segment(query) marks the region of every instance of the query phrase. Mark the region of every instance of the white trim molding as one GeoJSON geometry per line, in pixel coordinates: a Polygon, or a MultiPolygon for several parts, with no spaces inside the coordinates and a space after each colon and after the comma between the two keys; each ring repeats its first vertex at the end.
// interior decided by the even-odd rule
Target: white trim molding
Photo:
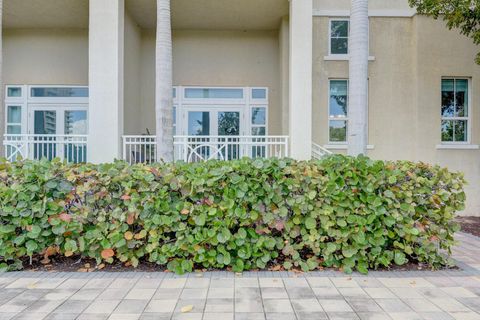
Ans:
{"type": "MultiPolygon", "coordinates": [[[[327,61],[349,61],[349,55],[341,55],[329,54],[331,55],[324,56],[324,60],[327,61]]],[[[375,61],[377,57],[373,56],[369,56],[368,59],[370,61],[375,61]]]]}
{"type": "MultiPolygon", "coordinates": [[[[369,17],[412,17],[416,15],[416,11],[413,9],[378,9],[376,10],[369,10],[369,17]]],[[[318,10],[313,10],[313,16],[320,17],[350,17],[350,10],[320,10],[316,9],[318,10]]]]}
{"type": "Polygon", "coordinates": [[[457,143],[459,144],[440,144],[436,146],[436,149],[439,150],[476,150],[480,149],[480,147],[479,145],[471,144],[463,144],[457,143]]]}
{"type": "MultiPolygon", "coordinates": [[[[346,144],[327,144],[322,146],[328,150],[346,150],[348,149],[348,145],[346,144]]],[[[371,150],[375,149],[375,146],[373,145],[367,145],[367,150],[371,150]]]]}

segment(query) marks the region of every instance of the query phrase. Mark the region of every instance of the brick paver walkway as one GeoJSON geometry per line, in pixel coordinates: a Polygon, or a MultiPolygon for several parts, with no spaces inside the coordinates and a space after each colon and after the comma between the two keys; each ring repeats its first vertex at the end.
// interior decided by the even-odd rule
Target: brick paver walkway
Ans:
{"type": "Polygon", "coordinates": [[[469,235],[459,234],[460,245],[455,249],[454,256],[462,270],[450,271],[372,272],[367,276],[355,274],[351,277],[339,272],[330,271],[299,274],[284,272],[247,272],[240,275],[226,272],[212,272],[179,276],[169,273],[144,273],[140,272],[110,273],[103,272],[85,273],[14,272],[0,275],[0,319],[123,319],[169,319],[228,320],[259,319],[266,320],[315,319],[430,319],[434,320],[453,319],[480,319],[480,239],[469,235]]]}

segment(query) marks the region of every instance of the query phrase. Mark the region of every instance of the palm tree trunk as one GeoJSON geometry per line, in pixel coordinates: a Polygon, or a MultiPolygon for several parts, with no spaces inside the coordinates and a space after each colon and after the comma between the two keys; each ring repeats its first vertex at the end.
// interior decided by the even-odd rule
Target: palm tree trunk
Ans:
{"type": "Polygon", "coordinates": [[[6,132],[5,124],[6,110],[3,102],[4,100],[4,95],[3,72],[3,0],[0,0],[0,99],[1,103],[0,112],[0,158],[5,155],[3,141],[3,136],[6,132]]]}
{"type": "Polygon", "coordinates": [[[168,162],[173,162],[173,109],[172,86],[172,44],[171,21],[170,0],[157,0],[157,20],[156,43],[156,88],[155,92],[156,96],[155,101],[156,125],[156,153],[158,161],[162,160],[168,162]]]}
{"type": "Polygon", "coordinates": [[[350,32],[349,41],[349,52],[350,56],[349,63],[349,101],[348,105],[349,111],[348,138],[348,155],[355,156],[362,154],[366,154],[368,134],[367,130],[368,82],[368,57],[369,53],[368,42],[368,26],[369,22],[368,17],[368,0],[351,0],[350,32]]]}

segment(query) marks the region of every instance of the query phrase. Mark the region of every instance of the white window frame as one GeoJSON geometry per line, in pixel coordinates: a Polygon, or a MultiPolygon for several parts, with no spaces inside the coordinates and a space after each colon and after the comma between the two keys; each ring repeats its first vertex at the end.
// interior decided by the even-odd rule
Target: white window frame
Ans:
{"type": "MultiPolygon", "coordinates": [[[[440,138],[441,144],[446,146],[451,145],[471,145],[472,125],[472,92],[471,78],[467,77],[458,77],[454,76],[452,77],[442,77],[440,84],[440,112],[441,112],[442,102],[441,103],[442,91],[442,84],[443,80],[454,80],[454,104],[456,100],[455,91],[456,93],[456,80],[467,80],[468,91],[467,100],[468,106],[467,113],[468,113],[467,117],[459,117],[455,116],[451,117],[445,117],[441,114],[440,127],[440,138]],[[441,127],[442,121],[449,121],[447,120],[456,121],[467,121],[467,141],[442,141],[442,132],[441,127]]],[[[456,138],[453,136],[454,140],[456,138]]]]}
{"type": "MultiPolygon", "coordinates": [[[[348,61],[349,59],[350,47],[350,18],[330,18],[328,28],[328,51],[327,56],[324,56],[324,60],[327,61],[348,61]],[[331,52],[331,39],[332,37],[331,32],[332,28],[331,25],[333,21],[348,21],[349,26],[348,31],[348,43],[347,54],[336,54],[331,52]]],[[[367,33],[368,31],[368,47],[370,51],[370,31],[369,33],[370,25],[370,19],[369,21],[368,28],[367,33]]],[[[369,54],[368,60],[370,61],[374,61],[376,60],[375,56],[370,56],[369,54]]]]}
{"type": "Polygon", "coordinates": [[[348,142],[348,136],[349,128],[348,124],[349,118],[349,79],[347,78],[329,78],[328,81],[328,115],[328,145],[346,145],[348,142]],[[346,81],[347,83],[347,112],[346,117],[340,117],[330,116],[331,107],[330,103],[331,83],[333,81],[346,81]],[[342,142],[343,141],[332,141],[330,135],[330,121],[346,121],[346,141],[342,142]]]}
{"type": "Polygon", "coordinates": [[[89,86],[69,85],[27,85],[27,103],[53,104],[57,103],[82,104],[88,104],[89,99],[88,95],[87,97],[33,97],[31,94],[31,89],[36,88],[85,88],[88,90],[89,86]]]}
{"type": "Polygon", "coordinates": [[[28,129],[27,124],[28,118],[27,101],[26,97],[28,89],[26,85],[5,85],[5,95],[4,106],[5,122],[4,120],[5,126],[5,131],[1,134],[7,134],[8,126],[11,125],[21,125],[21,134],[26,134],[28,129]],[[8,106],[21,106],[21,123],[8,123],[8,106]],[[8,97],[8,88],[21,88],[21,93],[22,93],[20,97],[8,97]]]}
{"type": "Polygon", "coordinates": [[[200,111],[207,107],[213,111],[223,110],[225,111],[241,109],[241,135],[252,136],[252,127],[265,127],[265,136],[267,136],[269,131],[268,127],[269,103],[269,88],[265,87],[231,87],[175,86],[176,96],[173,100],[173,103],[176,108],[176,118],[177,122],[175,126],[175,135],[186,135],[188,129],[187,118],[187,111],[194,111],[196,107],[200,111]],[[185,95],[186,90],[191,88],[196,89],[239,89],[243,90],[243,99],[191,98],[186,98],[185,95]],[[252,109],[256,107],[264,107],[266,114],[265,125],[253,125],[251,119],[252,109]],[[265,99],[252,99],[252,89],[262,89],[266,91],[266,95],[265,99]]]}
{"type": "MultiPolygon", "coordinates": [[[[176,87],[180,89],[182,102],[185,104],[214,104],[223,105],[239,105],[244,104],[247,99],[247,88],[241,87],[206,87],[188,86],[186,87],[176,87]],[[186,91],[189,89],[237,89],[243,91],[243,99],[230,98],[232,99],[210,98],[186,98],[186,91]]],[[[177,98],[178,96],[178,90],[177,92],[177,98]]]]}
{"type": "Polygon", "coordinates": [[[3,104],[5,115],[5,132],[1,134],[6,134],[7,130],[8,113],[8,106],[21,106],[22,117],[21,130],[21,134],[28,134],[31,128],[30,120],[31,110],[38,106],[44,105],[48,105],[52,107],[58,106],[58,109],[67,107],[64,105],[67,104],[75,109],[85,109],[87,112],[87,120],[88,118],[88,97],[31,97],[31,88],[88,88],[88,86],[70,85],[21,85],[9,84],[5,86],[5,99],[3,104]],[[22,97],[7,97],[8,88],[18,88],[18,87],[22,88],[22,97]]]}
{"type": "MultiPolygon", "coordinates": [[[[348,18],[332,18],[329,20],[328,35],[328,55],[330,56],[339,57],[343,57],[348,58],[350,50],[350,19],[348,18]],[[337,21],[347,21],[348,23],[348,29],[347,42],[348,44],[347,49],[347,53],[345,54],[332,53],[331,41],[332,39],[332,22],[336,22],[337,21]]],[[[341,37],[344,38],[346,37],[341,37]]]]}

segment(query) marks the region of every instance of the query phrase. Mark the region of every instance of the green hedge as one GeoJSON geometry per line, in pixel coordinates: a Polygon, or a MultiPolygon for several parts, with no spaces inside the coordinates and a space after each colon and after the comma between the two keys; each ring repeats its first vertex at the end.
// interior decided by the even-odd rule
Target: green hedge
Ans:
{"type": "Polygon", "coordinates": [[[280,265],[287,269],[300,268],[306,271],[321,267],[336,267],[348,272],[355,270],[365,273],[370,269],[418,261],[435,268],[445,265],[447,259],[439,253],[440,249],[450,250],[458,226],[453,220],[455,212],[464,208],[463,175],[423,163],[374,161],[364,157],[331,156],[321,161],[299,162],[291,160],[243,160],[227,162],[213,161],[196,164],[127,165],[123,162],[99,165],[70,165],[55,161],[25,161],[13,163],[0,162],[0,266],[3,270],[21,268],[21,260],[34,255],[79,255],[107,262],[120,261],[136,267],[141,259],[154,262],[178,273],[190,271],[195,268],[231,268],[237,271],[280,265]]]}

